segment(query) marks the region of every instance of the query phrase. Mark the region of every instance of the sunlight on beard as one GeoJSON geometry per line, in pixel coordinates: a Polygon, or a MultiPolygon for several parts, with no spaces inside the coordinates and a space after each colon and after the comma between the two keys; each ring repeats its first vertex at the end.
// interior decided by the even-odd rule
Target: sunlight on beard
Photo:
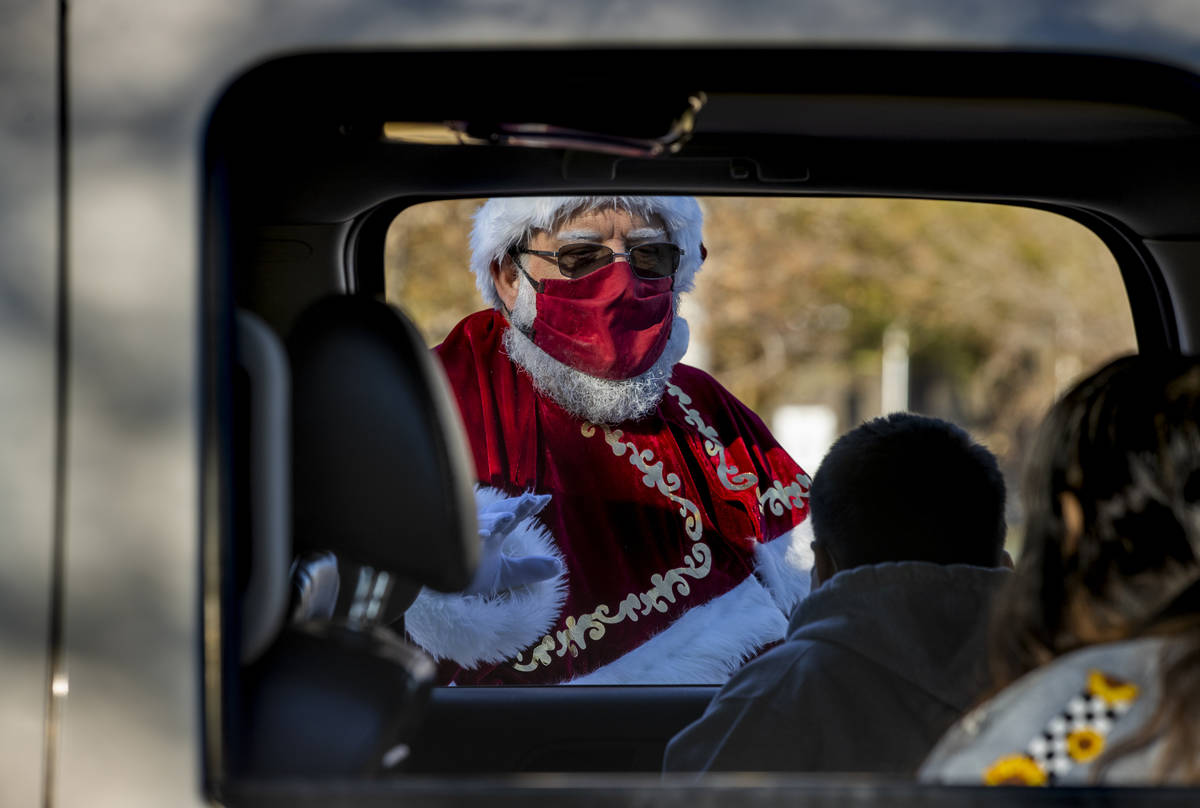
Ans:
{"type": "MultiPolygon", "coordinates": [[[[507,329],[503,339],[503,347],[514,362],[529,374],[536,389],[577,417],[599,424],[613,424],[642,418],[652,411],[662,396],[673,369],[686,352],[689,340],[689,331],[686,321],[676,312],[670,337],[664,351],[649,370],[631,379],[611,380],[594,377],[558,361],[537,346],[517,328],[507,329]]],[[[509,318],[518,328],[531,329],[536,315],[536,293],[523,274],[519,281],[517,299],[509,318]]],[[[678,309],[679,298],[676,294],[674,307],[678,309]]]]}

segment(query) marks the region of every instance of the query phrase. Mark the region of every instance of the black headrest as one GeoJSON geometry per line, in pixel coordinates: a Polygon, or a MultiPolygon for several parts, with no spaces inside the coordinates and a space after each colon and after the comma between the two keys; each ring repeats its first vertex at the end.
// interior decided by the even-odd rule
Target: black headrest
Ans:
{"type": "Polygon", "coordinates": [[[292,365],[293,473],[293,534],[295,551],[331,550],[341,557],[443,591],[455,591],[468,585],[478,550],[471,465],[458,412],[442,370],[411,323],[395,308],[368,297],[336,296],[314,303],[297,321],[287,343],[292,365]]]}

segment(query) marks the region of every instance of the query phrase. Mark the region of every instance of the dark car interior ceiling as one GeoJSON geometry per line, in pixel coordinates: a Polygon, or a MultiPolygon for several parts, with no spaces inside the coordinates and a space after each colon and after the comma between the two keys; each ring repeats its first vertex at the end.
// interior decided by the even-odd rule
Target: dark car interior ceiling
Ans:
{"type": "Polygon", "coordinates": [[[700,51],[628,53],[592,58],[585,52],[554,59],[555,71],[538,70],[552,54],[502,53],[325,54],[284,58],[253,70],[231,87],[216,109],[208,145],[225,153],[246,188],[229,189],[271,223],[345,221],[386,200],[423,191],[444,195],[567,191],[578,188],[643,190],[666,186],[692,193],[890,193],[1035,199],[1080,204],[1115,214],[1131,214],[1142,236],[1179,236],[1195,226],[1170,191],[1193,187],[1200,164],[1180,159],[1196,141],[1196,88],[1189,75],[1166,67],[1110,58],[1037,54],[753,51],[716,54],[700,51]],[[664,136],[699,91],[708,98],[696,116],[693,136],[680,151],[651,161],[550,149],[426,146],[390,142],[383,137],[383,123],[463,121],[480,134],[495,131],[501,123],[540,123],[591,132],[640,138],[664,136]],[[1166,203],[1160,219],[1139,215],[1133,194],[1140,187],[1166,203]],[[697,163],[733,164],[733,170],[696,170],[697,163]],[[536,90],[511,79],[538,73],[536,90]],[[441,76],[437,82],[413,81],[414,74],[441,76]],[[737,170],[739,161],[762,168],[748,173],[737,170]],[[471,61],[481,69],[461,71],[471,61]]]}
{"type": "MultiPolygon", "coordinates": [[[[237,265],[234,281],[238,301],[284,331],[303,303],[322,291],[378,291],[382,280],[379,221],[423,199],[514,193],[660,191],[699,194],[909,196],[1018,202],[1054,207],[1085,219],[1118,252],[1144,253],[1143,239],[1177,242],[1200,238],[1191,193],[1200,182],[1200,89],[1189,74],[1161,65],[1097,56],[978,52],[683,50],[676,51],[327,53],[286,57],[257,67],[232,85],[216,106],[205,145],[210,188],[221,190],[217,227],[228,230],[237,265]],[[386,122],[460,122],[482,140],[505,124],[539,123],[609,136],[651,139],[666,135],[699,92],[706,97],[689,138],[677,152],[646,158],[568,148],[534,148],[498,145],[419,145],[383,137],[386,122]],[[536,92],[510,78],[539,72],[536,92]],[[438,82],[413,81],[414,75],[439,75],[438,82]],[[551,58],[555,71],[538,70],[551,58]]],[[[1130,278],[1135,318],[1143,347],[1172,345],[1178,335],[1147,330],[1164,305],[1160,279],[1130,278]],[[1137,317],[1144,305],[1153,316],[1137,317]]]]}

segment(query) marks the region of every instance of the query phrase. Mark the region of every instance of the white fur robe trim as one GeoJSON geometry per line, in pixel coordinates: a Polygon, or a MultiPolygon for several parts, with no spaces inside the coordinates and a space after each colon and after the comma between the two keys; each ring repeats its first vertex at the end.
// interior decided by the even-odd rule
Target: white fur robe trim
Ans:
{"type": "MultiPolygon", "coordinates": [[[[567,577],[565,571],[553,578],[525,586],[494,596],[441,593],[425,588],[405,614],[405,628],[411,639],[437,660],[450,659],[466,668],[473,668],[483,663],[496,663],[512,658],[551,630],[559,616],[567,594],[567,577]]],[[[547,555],[556,557],[562,563],[562,556],[552,537],[534,515],[517,524],[502,546],[502,551],[510,556],[547,555]]],[[[481,507],[508,496],[497,489],[478,487],[476,491],[477,506],[481,507]]]]}
{"type": "Polygon", "coordinates": [[[756,574],[763,582],[784,615],[789,615],[795,606],[809,594],[814,560],[811,544],[813,537],[810,518],[776,539],[758,545],[755,550],[756,574]]]}
{"type": "Polygon", "coordinates": [[[666,629],[616,660],[568,683],[583,685],[636,684],[721,684],[758,650],[768,643],[783,638],[788,621],[769,593],[753,575],[735,588],[705,604],[689,610],[666,629]]]}

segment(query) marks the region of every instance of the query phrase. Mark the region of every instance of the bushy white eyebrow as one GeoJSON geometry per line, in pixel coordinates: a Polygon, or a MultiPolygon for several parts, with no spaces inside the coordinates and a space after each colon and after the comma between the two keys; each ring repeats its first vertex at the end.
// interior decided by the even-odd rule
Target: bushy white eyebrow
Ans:
{"type": "MultiPolygon", "coordinates": [[[[626,235],[627,240],[633,242],[642,242],[666,239],[666,232],[663,228],[651,227],[644,227],[631,230],[626,235]]],[[[602,236],[598,231],[590,230],[566,230],[557,232],[554,237],[560,241],[585,241],[598,242],[602,241],[602,236]]]]}
{"type": "Polygon", "coordinates": [[[667,240],[667,235],[665,229],[654,227],[644,227],[635,229],[628,232],[626,236],[627,240],[643,242],[650,241],[663,241],[667,240]]]}
{"type": "Polygon", "coordinates": [[[601,234],[597,231],[579,230],[558,231],[554,237],[560,241],[592,241],[599,242],[601,239],[601,234]]]}

